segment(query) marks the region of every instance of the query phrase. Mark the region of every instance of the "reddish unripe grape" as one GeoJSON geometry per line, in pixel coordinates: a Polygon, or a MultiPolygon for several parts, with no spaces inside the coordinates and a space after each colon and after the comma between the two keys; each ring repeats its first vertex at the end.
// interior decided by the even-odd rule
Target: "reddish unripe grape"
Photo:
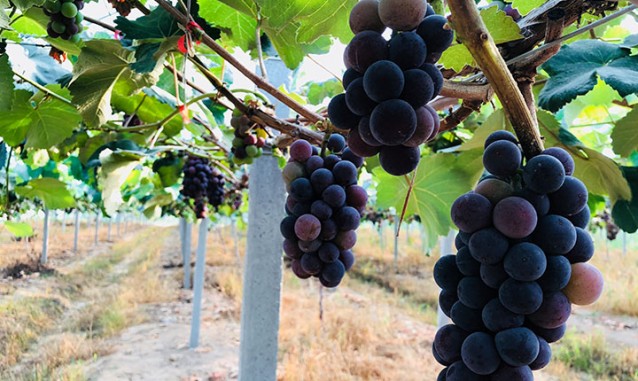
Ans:
{"type": "Polygon", "coordinates": [[[395,176],[399,176],[407,174],[416,169],[420,160],[420,149],[417,147],[395,146],[383,146],[379,156],[380,166],[388,173],[395,176]]]}
{"type": "Polygon", "coordinates": [[[519,168],[522,158],[522,154],[520,148],[515,144],[506,140],[500,140],[489,145],[485,150],[483,156],[483,164],[486,170],[494,175],[508,177],[514,175],[519,168]]]}
{"type": "Polygon", "coordinates": [[[353,185],[346,188],[346,200],[347,204],[359,210],[366,207],[365,206],[367,202],[368,198],[367,193],[363,187],[357,185],[353,185]]]}
{"type": "Polygon", "coordinates": [[[571,303],[578,305],[588,305],[593,303],[599,298],[602,293],[604,285],[604,280],[601,272],[594,266],[588,263],[576,263],[572,265],[572,270],[571,279],[563,291],[571,303]]]}
{"type": "Polygon", "coordinates": [[[570,176],[574,173],[575,165],[573,158],[568,152],[561,148],[557,147],[552,147],[545,150],[541,153],[552,156],[558,159],[563,165],[565,172],[565,176],[570,176]]]}
{"type": "Polygon", "coordinates": [[[380,0],[378,10],[380,18],[384,25],[396,31],[407,31],[415,29],[421,22],[423,20],[427,10],[427,2],[423,0],[380,0]]]}
{"type": "Polygon", "coordinates": [[[363,157],[370,157],[375,155],[381,151],[381,147],[372,146],[364,142],[361,138],[357,129],[351,129],[348,135],[348,146],[353,154],[363,157]]]}
{"type": "Polygon", "coordinates": [[[349,250],[353,248],[357,240],[357,236],[354,230],[348,231],[342,231],[337,234],[333,242],[342,250],[349,250]]]}
{"type": "Polygon", "coordinates": [[[499,355],[494,342],[494,337],[490,334],[483,332],[474,332],[466,338],[462,345],[461,354],[464,364],[472,371],[480,375],[489,375],[498,369],[501,363],[499,355]]]}
{"type": "Polygon", "coordinates": [[[427,141],[429,141],[435,138],[439,131],[440,127],[440,121],[439,116],[435,109],[430,106],[431,105],[426,105],[425,108],[432,116],[434,124],[434,128],[431,134],[428,138],[427,141]]]}
{"type": "Polygon", "coordinates": [[[297,244],[298,243],[293,240],[287,239],[285,239],[283,243],[283,248],[284,252],[289,258],[294,259],[300,259],[304,253],[300,250],[297,244]]]}
{"type": "Polygon", "coordinates": [[[318,238],[321,231],[321,222],[316,217],[311,214],[305,214],[300,216],[295,223],[295,232],[297,236],[300,240],[309,241],[316,240],[314,239],[318,238]]]}
{"type": "Polygon", "coordinates": [[[495,205],[500,201],[505,198],[511,196],[514,192],[513,186],[507,182],[499,179],[493,178],[489,178],[479,182],[475,189],[475,192],[484,196],[489,199],[492,204],[495,205]]]}
{"type": "Polygon", "coordinates": [[[357,34],[357,33],[368,30],[382,33],[386,28],[379,17],[378,8],[378,0],[361,0],[351,9],[349,20],[349,25],[353,33],[357,34]]]}
{"type": "Polygon", "coordinates": [[[536,227],[538,221],[536,211],[532,205],[525,199],[513,196],[502,200],[494,207],[493,218],[493,222],[496,229],[509,238],[516,239],[524,238],[531,234],[536,227]]]}
{"type": "Polygon", "coordinates": [[[302,163],[312,156],[312,146],[307,141],[303,140],[297,140],[291,145],[289,149],[291,158],[294,160],[302,163]]]}
{"type": "Polygon", "coordinates": [[[539,327],[549,329],[557,328],[566,322],[571,313],[571,303],[563,292],[558,291],[549,294],[545,294],[543,302],[538,310],[528,316],[530,322],[539,327]]]}
{"type": "Polygon", "coordinates": [[[308,273],[304,271],[300,261],[298,260],[293,260],[291,266],[293,272],[298,278],[303,279],[307,279],[311,277],[311,274],[308,273]]]}
{"type": "Polygon", "coordinates": [[[468,233],[472,233],[480,229],[490,226],[492,221],[492,206],[489,200],[480,194],[474,193],[466,193],[455,200],[451,208],[451,218],[455,225],[462,231],[468,233]]]}

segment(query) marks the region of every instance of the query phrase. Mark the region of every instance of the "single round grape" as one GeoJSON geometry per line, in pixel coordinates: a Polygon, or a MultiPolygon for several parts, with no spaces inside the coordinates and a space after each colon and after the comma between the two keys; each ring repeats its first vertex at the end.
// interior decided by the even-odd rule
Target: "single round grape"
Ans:
{"type": "Polygon", "coordinates": [[[337,283],[337,284],[341,281],[345,274],[345,266],[338,259],[332,262],[325,265],[322,271],[321,276],[323,279],[330,283],[337,283]]]}
{"type": "Polygon", "coordinates": [[[468,247],[472,257],[482,264],[489,264],[493,265],[502,261],[509,248],[509,240],[494,228],[484,228],[473,233],[468,242],[468,247]]]}
{"type": "Polygon", "coordinates": [[[343,135],[339,134],[331,134],[326,145],[328,149],[329,149],[333,152],[341,152],[345,149],[346,143],[345,137],[343,135]]]}
{"type": "Polygon", "coordinates": [[[407,147],[417,147],[427,141],[434,131],[435,127],[435,123],[432,114],[424,107],[420,107],[415,109],[416,121],[416,128],[413,134],[403,145],[407,147]]]}
{"type": "Polygon", "coordinates": [[[536,229],[531,237],[531,241],[540,247],[547,254],[566,254],[575,246],[576,240],[576,230],[569,220],[564,217],[558,215],[550,214],[539,219],[536,229]]]}
{"type": "Polygon", "coordinates": [[[447,20],[444,16],[438,15],[432,15],[423,19],[418,26],[416,31],[424,40],[430,52],[437,52],[441,53],[447,49],[451,44],[453,42],[454,34],[451,28],[447,27],[447,20]]]}
{"type": "Polygon", "coordinates": [[[564,216],[568,216],[573,215],[579,212],[587,205],[588,195],[587,189],[583,182],[574,177],[566,176],[563,185],[558,190],[548,195],[550,202],[550,212],[564,216]]]}
{"type": "Polygon", "coordinates": [[[468,233],[473,233],[478,230],[487,227],[491,225],[492,215],[492,206],[489,200],[480,194],[474,193],[466,193],[455,200],[451,208],[451,218],[455,225],[462,231],[468,233]]]}
{"type": "Polygon", "coordinates": [[[310,175],[316,170],[322,168],[323,168],[324,162],[323,158],[319,156],[313,155],[306,161],[304,167],[306,172],[310,175]]]}
{"type": "Polygon", "coordinates": [[[353,248],[356,243],[357,237],[356,233],[354,230],[342,231],[337,234],[333,242],[342,250],[349,250],[353,248]]]}
{"type": "Polygon", "coordinates": [[[504,281],[499,288],[499,300],[507,309],[515,313],[527,315],[536,311],[541,305],[543,301],[543,293],[541,287],[535,282],[522,282],[510,278],[504,281]]]}
{"type": "Polygon", "coordinates": [[[473,372],[465,365],[463,361],[456,361],[450,365],[447,369],[445,381],[484,381],[489,378],[486,376],[479,375],[473,372]]]}
{"type": "Polygon", "coordinates": [[[321,222],[316,217],[311,214],[306,214],[301,216],[296,220],[294,228],[295,232],[297,236],[300,240],[309,241],[316,240],[314,239],[318,238],[321,230],[321,222]]]}
{"type": "Polygon", "coordinates": [[[346,147],[343,152],[342,155],[342,159],[345,160],[352,162],[357,168],[361,168],[363,166],[364,162],[364,158],[356,154],[348,147],[346,147]]]}
{"type": "Polygon", "coordinates": [[[307,178],[300,177],[291,182],[290,189],[290,193],[296,200],[305,202],[312,201],[314,197],[314,194],[312,186],[310,182],[307,178]]]}
{"type": "Polygon", "coordinates": [[[344,72],[342,79],[343,88],[347,90],[348,87],[355,79],[364,77],[362,76],[364,75],[360,73],[351,67],[344,72]]]}
{"type": "Polygon", "coordinates": [[[456,260],[457,266],[459,270],[463,275],[468,276],[479,276],[480,272],[481,263],[472,257],[470,250],[466,245],[458,250],[456,256],[456,260]]]}
{"type": "Polygon", "coordinates": [[[570,279],[571,275],[571,266],[569,261],[565,256],[559,255],[552,255],[547,257],[547,267],[544,273],[537,281],[544,292],[553,292],[562,290],[566,286],[570,279]]]}
{"type": "Polygon", "coordinates": [[[420,0],[380,0],[378,10],[380,18],[384,25],[396,31],[407,31],[415,29],[423,19],[427,10],[426,1],[420,0]]]}
{"type": "MultiPolygon", "coordinates": [[[[514,239],[524,238],[530,235],[537,226],[538,220],[534,207],[526,200],[520,197],[512,196],[502,200],[494,207],[493,218],[493,223],[497,230],[507,237],[514,239]]],[[[493,144],[499,144],[497,142],[493,144]]]]}
{"type": "Polygon", "coordinates": [[[297,218],[293,216],[287,216],[281,221],[280,225],[280,229],[282,236],[286,239],[292,239],[290,240],[296,239],[296,236],[294,230],[294,226],[297,218]]]}
{"type": "Polygon", "coordinates": [[[534,281],[540,278],[545,272],[547,265],[547,260],[545,254],[540,247],[528,242],[524,242],[512,246],[507,253],[503,261],[505,271],[514,279],[520,281],[534,281]]]}
{"type": "Polygon", "coordinates": [[[536,326],[528,321],[525,325],[534,332],[538,337],[542,337],[544,339],[549,343],[557,342],[559,340],[563,337],[566,331],[566,323],[556,328],[552,329],[547,329],[536,326]]]}
{"type": "Polygon", "coordinates": [[[485,285],[479,277],[463,277],[459,282],[457,289],[457,294],[461,302],[470,308],[478,309],[482,309],[490,300],[496,296],[495,290],[485,285]]]}
{"type": "Polygon", "coordinates": [[[591,218],[591,214],[589,206],[585,204],[585,207],[581,211],[577,213],[567,217],[572,223],[576,227],[584,229],[588,226],[591,218]]]}
{"type": "Polygon", "coordinates": [[[539,342],[536,336],[530,329],[523,327],[519,327],[502,331],[496,334],[495,339],[496,348],[500,356],[504,362],[511,366],[516,367],[524,366],[528,365],[534,361],[538,355],[539,351],[539,342]]]}
{"type": "MultiPolygon", "coordinates": [[[[441,358],[436,349],[433,341],[432,346],[432,350],[433,356],[437,362],[441,364],[442,365],[447,366],[451,364],[452,363],[448,362],[441,358]]],[[[445,372],[447,371],[447,367],[444,371],[445,372]]],[[[442,379],[445,380],[445,378],[442,379]]]]}
{"type": "Polygon", "coordinates": [[[454,304],[458,301],[458,297],[455,290],[448,290],[442,289],[439,295],[438,301],[440,307],[442,311],[446,316],[451,317],[451,310],[454,304]]]}
{"type": "Polygon", "coordinates": [[[313,189],[316,194],[320,194],[329,186],[335,183],[335,179],[332,171],[325,168],[321,168],[314,171],[310,177],[310,181],[313,189]]]}
{"type": "Polygon", "coordinates": [[[370,145],[363,141],[359,133],[358,129],[353,129],[349,132],[347,141],[350,151],[354,154],[361,157],[370,157],[375,155],[381,151],[381,147],[377,147],[370,145]]]}
{"type": "Polygon", "coordinates": [[[335,261],[339,258],[340,252],[339,248],[335,244],[331,242],[324,242],[318,250],[318,255],[321,260],[325,263],[330,263],[335,261]]]}
{"type": "Polygon", "coordinates": [[[332,207],[328,204],[322,200],[316,200],[311,204],[311,208],[310,210],[313,215],[322,221],[327,219],[331,217],[333,213],[332,207]]]}
{"type": "Polygon", "coordinates": [[[565,179],[565,171],[562,163],[553,156],[540,154],[529,160],[523,170],[523,179],[527,187],[536,193],[545,194],[555,192],[562,186],[565,179]]]}
{"type": "Polygon", "coordinates": [[[426,44],[420,36],[414,32],[404,32],[393,36],[389,42],[389,59],[395,63],[404,70],[414,69],[420,67],[425,61],[427,53],[426,44]]]}
{"type": "Polygon", "coordinates": [[[337,163],[341,161],[340,157],[334,154],[330,154],[324,158],[324,168],[327,169],[332,170],[337,163]]]}
{"type": "Polygon", "coordinates": [[[319,258],[316,253],[304,253],[300,260],[301,267],[303,271],[309,274],[314,275],[319,274],[322,268],[322,264],[319,258]]]}
{"type": "Polygon", "coordinates": [[[348,161],[340,161],[333,167],[332,171],[334,178],[335,183],[345,186],[353,185],[356,184],[358,174],[357,169],[354,164],[348,161]]]}
{"type": "Polygon", "coordinates": [[[486,139],[484,144],[484,148],[486,148],[494,142],[498,141],[503,140],[509,141],[515,144],[518,144],[518,140],[514,134],[506,130],[499,130],[490,134],[486,139]]]}
{"type": "Polygon", "coordinates": [[[283,242],[283,250],[286,255],[287,256],[292,259],[299,259],[303,256],[304,252],[300,250],[296,241],[294,240],[289,239],[285,239],[283,242]]]}
{"type": "Polygon", "coordinates": [[[361,73],[365,73],[374,63],[386,59],[388,54],[387,42],[380,33],[372,31],[362,31],[354,36],[348,45],[347,49],[344,53],[344,59],[346,62],[346,66],[351,65],[351,67],[361,73]]]}
{"type": "Polygon", "coordinates": [[[433,276],[436,283],[439,287],[445,290],[452,291],[456,294],[457,287],[461,279],[463,279],[463,275],[459,270],[456,264],[456,260],[454,255],[443,255],[435,264],[433,270],[433,276]]]}
{"type": "Polygon", "coordinates": [[[433,82],[434,88],[433,94],[433,98],[440,94],[440,92],[443,86],[444,79],[442,75],[440,70],[434,65],[430,63],[427,63],[419,67],[420,69],[429,75],[433,82]]]}
{"type": "Polygon", "coordinates": [[[66,31],[66,27],[63,23],[56,21],[55,21],[51,23],[51,27],[56,33],[61,34],[65,33],[66,31]]]}
{"type": "Polygon", "coordinates": [[[430,141],[435,138],[439,131],[440,127],[440,121],[439,116],[435,109],[430,106],[431,105],[426,105],[425,108],[432,116],[434,124],[434,128],[431,135],[428,137],[427,141],[430,141]]]}
{"type": "Polygon", "coordinates": [[[491,288],[498,289],[505,280],[509,279],[508,275],[505,271],[502,263],[498,263],[493,265],[481,264],[480,271],[480,276],[482,281],[491,288]]]}
{"type": "Polygon", "coordinates": [[[497,176],[502,176],[506,177],[514,175],[519,168],[522,158],[522,154],[520,148],[515,144],[506,140],[500,140],[489,145],[485,150],[483,157],[483,163],[486,170],[497,176]]]}
{"type": "Polygon", "coordinates": [[[486,328],[493,332],[499,332],[504,330],[523,326],[525,319],[523,315],[512,312],[503,306],[498,298],[494,298],[488,302],[482,310],[481,315],[482,321],[486,328]]]}
{"type": "Polygon", "coordinates": [[[389,146],[397,146],[407,141],[414,133],[416,129],[416,115],[413,108],[405,101],[398,99],[392,99],[383,102],[375,107],[370,117],[370,131],[375,139],[384,145],[389,146]]]}
{"type": "Polygon", "coordinates": [[[404,71],[405,84],[402,92],[400,96],[401,99],[407,102],[415,109],[417,109],[427,104],[434,96],[434,84],[430,76],[425,72],[419,69],[413,69],[404,71]]]}
{"type": "Polygon", "coordinates": [[[475,192],[484,196],[489,199],[492,204],[495,205],[500,201],[505,198],[513,195],[514,191],[512,185],[505,181],[499,179],[493,178],[489,178],[479,182],[475,188],[475,192]]]}
{"type": "Polygon", "coordinates": [[[571,277],[569,282],[563,291],[571,303],[578,305],[588,305],[593,303],[599,298],[602,293],[604,285],[604,280],[600,271],[594,266],[588,263],[576,263],[572,265],[572,270],[571,277]]]}
{"type": "Polygon", "coordinates": [[[534,381],[534,376],[532,371],[529,366],[514,367],[507,365],[502,365],[499,369],[490,376],[491,381],[534,381]]]}
{"type": "Polygon", "coordinates": [[[550,329],[559,327],[567,321],[571,313],[571,305],[569,300],[563,292],[558,291],[549,294],[545,294],[543,302],[538,310],[528,316],[529,321],[535,325],[544,328],[550,329]]]}
{"type": "Polygon", "coordinates": [[[370,114],[377,105],[378,103],[369,98],[364,89],[363,84],[363,78],[357,78],[348,87],[346,91],[346,103],[351,112],[359,116],[365,116],[370,114]]]}
{"type": "Polygon", "coordinates": [[[366,190],[362,187],[357,185],[353,185],[346,188],[346,203],[351,206],[360,211],[364,209],[367,202],[368,198],[366,190]]]}
{"type": "Polygon", "coordinates": [[[529,366],[531,370],[539,370],[547,366],[551,360],[552,355],[552,351],[550,346],[544,338],[538,336],[539,344],[539,353],[537,357],[529,366]]]}
{"type": "Polygon", "coordinates": [[[330,219],[329,219],[322,221],[321,233],[319,238],[325,241],[331,240],[335,238],[338,234],[339,230],[334,220],[330,219]]]}
{"type": "Polygon", "coordinates": [[[362,141],[369,145],[373,147],[379,147],[384,145],[378,141],[373,135],[370,129],[370,117],[362,117],[359,123],[358,128],[358,132],[360,137],[362,141]]]}
{"type": "Polygon", "coordinates": [[[347,106],[345,94],[339,94],[332,98],[328,106],[328,116],[331,122],[337,127],[344,130],[354,129],[358,124],[359,120],[359,116],[355,115],[347,106]]]}
{"type": "Polygon", "coordinates": [[[573,159],[569,153],[565,150],[561,148],[557,147],[552,147],[544,150],[542,153],[543,154],[552,156],[558,159],[563,165],[565,171],[565,175],[570,177],[573,173],[575,168],[575,164],[573,159]]]}
{"type": "Polygon", "coordinates": [[[322,199],[328,204],[334,208],[338,208],[342,207],[345,203],[346,198],[346,194],[344,188],[339,185],[334,184],[329,186],[323,190],[322,195],[322,199]]]}
{"type": "Polygon", "coordinates": [[[381,167],[388,173],[395,176],[401,176],[409,173],[416,169],[420,160],[420,149],[417,147],[393,146],[383,146],[380,151],[379,159],[381,167]]]}
{"type": "Polygon", "coordinates": [[[466,306],[460,301],[457,301],[452,307],[450,311],[450,317],[454,324],[465,330],[469,332],[480,331],[486,330],[482,322],[481,315],[481,309],[473,309],[466,306]]]}
{"type": "Polygon", "coordinates": [[[386,28],[379,17],[378,10],[378,0],[361,0],[355,4],[350,13],[349,20],[349,25],[353,33],[357,34],[357,33],[368,30],[382,33],[386,28]]]}
{"type": "Polygon", "coordinates": [[[321,246],[322,245],[322,241],[318,239],[316,239],[311,241],[307,241],[299,240],[297,243],[300,250],[305,253],[317,252],[321,246]]]}
{"type": "Polygon", "coordinates": [[[544,194],[539,194],[529,189],[525,188],[516,193],[516,195],[530,202],[536,211],[536,213],[539,218],[545,215],[549,212],[550,206],[550,202],[548,197],[544,194]]]}
{"type": "Polygon", "coordinates": [[[351,250],[344,250],[340,252],[339,259],[339,260],[344,264],[346,272],[347,270],[348,272],[355,262],[355,258],[351,250]]]}
{"type": "Polygon", "coordinates": [[[466,338],[462,345],[461,354],[463,362],[469,369],[478,374],[483,375],[489,375],[498,369],[501,364],[501,359],[496,348],[494,337],[490,334],[483,332],[474,332],[466,338]]]}
{"type": "Polygon", "coordinates": [[[575,227],[576,233],[576,242],[574,246],[565,256],[569,261],[570,263],[587,262],[593,257],[594,253],[594,244],[592,239],[589,233],[585,230],[579,227],[575,227]]]}
{"type": "Polygon", "coordinates": [[[307,279],[311,277],[312,275],[304,271],[300,260],[293,260],[291,266],[293,272],[298,278],[303,279],[307,279]]]}
{"type": "Polygon", "coordinates": [[[452,324],[442,326],[436,333],[434,340],[434,348],[440,357],[442,359],[446,362],[451,363],[461,359],[461,351],[462,345],[468,334],[468,333],[457,326],[452,324]]]}
{"type": "Polygon", "coordinates": [[[376,102],[382,102],[391,99],[399,98],[403,90],[405,81],[404,74],[400,67],[391,61],[386,60],[382,60],[374,63],[366,70],[363,79],[363,86],[367,95],[376,102]]]}
{"type": "Polygon", "coordinates": [[[292,159],[298,162],[304,162],[309,159],[312,155],[312,146],[307,141],[303,140],[297,140],[291,145],[289,149],[290,155],[292,159]]]}
{"type": "Polygon", "coordinates": [[[353,230],[357,229],[360,223],[361,217],[359,213],[355,208],[348,206],[344,206],[335,213],[334,219],[341,231],[342,230],[353,230]]]}

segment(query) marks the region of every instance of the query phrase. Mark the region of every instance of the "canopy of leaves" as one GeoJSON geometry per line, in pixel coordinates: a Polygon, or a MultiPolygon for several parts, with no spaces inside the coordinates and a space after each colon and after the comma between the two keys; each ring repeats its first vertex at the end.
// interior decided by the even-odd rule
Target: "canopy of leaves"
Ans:
{"type": "Polygon", "coordinates": [[[65,183],[59,180],[51,178],[40,178],[29,181],[26,185],[16,187],[15,191],[17,194],[30,199],[38,199],[43,202],[47,209],[64,209],[72,207],[75,205],[75,201],[67,188],[65,183]]]}

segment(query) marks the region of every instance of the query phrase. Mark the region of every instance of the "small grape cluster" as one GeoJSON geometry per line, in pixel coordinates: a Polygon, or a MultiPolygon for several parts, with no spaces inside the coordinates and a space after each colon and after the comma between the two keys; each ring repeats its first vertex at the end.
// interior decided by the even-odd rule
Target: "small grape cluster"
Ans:
{"type": "Polygon", "coordinates": [[[356,154],[365,157],[373,156],[379,153],[380,164],[385,171],[396,176],[407,174],[416,168],[420,159],[420,145],[434,138],[438,132],[440,122],[437,112],[427,103],[439,94],[443,85],[443,76],[434,64],[453,41],[453,31],[446,27],[447,21],[445,17],[437,15],[425,0],[403,0],[398,5],[396,0],[364,0],[357,3],[350,13],[350,26],[355,35],[345,50],[344,61],[347,69],[343,77],[345,92],[334,97],[328,107],[328,115],[333,124],[339,128],[349,130],[348,145],[356,154]],[[388,41],[381,35],[387,27],[393,30],[393,37],[388,41]]]}
{"type": "Polygon", "coordinates": [[[47,33],[52,38],[61,38],[65,40],[69,40],[75,43],[80,41],[79,33],[81,32],[82,28],[81,24],[84,18],[82,13],[78,11],[83,9],[85,3],[81,0],[47,0],[44,4],[44,11],[46,15],[50,17],[50,21],[47,25],[47,33]]]}
{"type": "Polygon", "coordinates": [[[194,210],[197,218],[205,218],[207,211],[207,202],[216,208],[223,202],[225,181],[223,176],[217,169],[210,166],[208,159],[191,156],[189,156],[183,169],[184,176],[181,193],[185,198],[194,200],[194,210]]]}
{"type": "Polygon", "coordinates": [[[321,157],[319,149],[302,140],[294,142],[290,147],[290,160],[283,169],[283,176],[288,192],[285,208],[287,215],[282,221],[280,227],[284,238],[283,249],[285,253],[292,261],[292,271],[300,278],[318,277],[324,287],[336,287],[354,263],[354,257],[352,251],[357,239],[356,230],[360,224],[361,214],[365,208],[367,197],[365,189],[357,185],[358,170],[363,164],[363,159],[346,148],[344,136],[332,134],[326,146],[334,153],[321,157]],[[335,154],[344,151],[340,156],[335,154]]]}
{"type": "Polygon", "coordinates": [[[133,7],[133,2],[128,0],[108,0],[108,1],[111,5],[120,15],[125,17],[129,15],[133,7]]]}
{"type": "Polygon", "coordinates": [[[564,335],[572,304],[585,305],[593,303],[601,294],[603,283],[601,272],[586,262],[594,255],[594,244],[586,228],[591,214],[587,205],[588,192],[584,184],[573,176],[574,161],[566,151],[556,147],[547,149],[521,166],[523,157],[515,136],[507,131],[498,131],[487,137],[483,159],[484,168],[490,173],[479,182],[474,191],[460,196],[452,205],[450,217],[460,230],[456,238],[457,255],[442,256],[434,267],[434,279],[441,288],[439,304],[444,313],[451,318],[454,324],[445,325],[437,332],[433,345],[433,354],[437,361],[446,367],[437,378],[445,381],[474,380],[514,380],[529,381],[534,379],[532,371],[545,367],[551,360],[552,352],[549,344],[558,340],[564,335]]]}
{"type": "Polygon", "coordinates": [[[265,130],[255,123],[252,123],[248,116],[244,115],[238,109],[234,109],[231,125],[234,129],[234,138],[232,142],[232,159],[235,164],[251,164],[254,158],[260,157],[263,153],[263,149],[267,135],[265,130]]]}

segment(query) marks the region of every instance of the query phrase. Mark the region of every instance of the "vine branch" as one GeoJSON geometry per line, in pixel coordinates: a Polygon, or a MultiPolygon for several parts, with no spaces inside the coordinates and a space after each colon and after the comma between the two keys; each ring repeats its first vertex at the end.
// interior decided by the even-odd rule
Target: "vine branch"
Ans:
{"type": "MultiPolygon", "coordinates": [[[[313,123],[322,121],[324,118],[310,110],[307,109],[286,95],[244,66],[234,57],[208,35],[202,31],[202,43],[209,47],[241,72],[245,76],[259,87],[293,110],[313,123]]],[[[165,0],[156,0],[157,3],[174,17],[183,25],[187,25],[188,21],[188,17],[182,13],[165,0]]]]}
{"type": "Polygon", "coordinates": [[[543,150],[543,144],[538,128],[516,83],[487,28],[484,23],[473,0],[449,0],[448,5],[452,14],[451,21],[457,34],[480,66],[500,100],[508,117],[511,122],[520,141],[524,152],[528,158],[536,155],[543,150]],[[460,19],[463,22],[455,22],[460,19]]]}

